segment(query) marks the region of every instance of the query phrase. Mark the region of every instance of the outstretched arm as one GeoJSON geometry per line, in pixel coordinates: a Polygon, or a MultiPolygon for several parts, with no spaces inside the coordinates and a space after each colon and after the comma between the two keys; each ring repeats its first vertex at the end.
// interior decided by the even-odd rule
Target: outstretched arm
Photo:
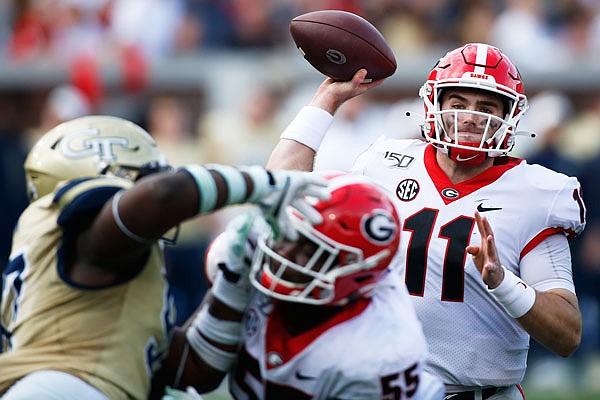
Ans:
{"type": "Polygon", "coordinates": [[[483,280],[492,294],[512,317],[516,318],[520,325],[536,340],[557,354],[564,357],[568,356],[574,352],[580,344],[582,328],[582,320],[576,296],[568,290],[559,288],[542,291],[537,291],[501,265],[495,244],[493,232],[488,220],[476,212],[475,217],[481,235],[482,241],[480,246],[468,246],[467,250],[473,257],[474,263],[482,275],[483,280]]]}
{"type": "Polygon", "coordinates": [[[143,179],[131,188],[117,193],[102,209],[89,226],[79,232],[73,264],[70,268],[71,278],[77,283],[90,285],[109,284],[121,277],[128,276],[140,269],[154,243],[170,229],[185,220],[201,214],[208,213],[228,205],[244,203],[252,203],[261,206],[272,223],[287,229],[285,208],[289,204],[302,201],[305,194],[321,197],[328,194],[325,190],[326,183],[323,178],[300,171],[276,171],[272,173],[259,166],[238,168],[214,164],[205,166],[191,165],[176,172],[159,173],[143,179]]]}
{"type": "Polygon", "coordinates": [[[324,136],[332,121],[333,116],[344,102],[382,84],[384,80],[380,80],[367,83],[363,83],[368,71],[360,68],[355,74],[351,81],[337,82],[329,78],[322,82],[308,106],[303,109],[283,133],[281,139],[272,152],[267,164],[268,169],[294,169],[308,171],[312,171],[315,155],[324,136]]]}

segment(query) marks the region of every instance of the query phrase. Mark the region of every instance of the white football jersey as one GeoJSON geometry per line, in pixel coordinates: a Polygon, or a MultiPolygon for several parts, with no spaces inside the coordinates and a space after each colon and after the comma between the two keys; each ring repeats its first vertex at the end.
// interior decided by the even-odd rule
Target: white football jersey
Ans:
{"type": "Polygon", "coordinates": [[[404,284],[397,274],[390,274],[377,290],[372,300],[361,299],[323,324],[293,337],[283,326],[280,310],[262,294],[255,292],[244,321],[243,345],[234,369],[230,374],[230,390],[235,399],[396,399],[442,399],[444,390],[441,381],[423,374],[422,369],[426,359],[427,349],[422,331],[404,284]]]}
{"type": "MultiPolygon", "coordinates": [[[[478,245],[481,241],[474,217],[475,210],[488,218],[493,230],[500,260],[505,267],[520,277],[520,260],[543,239],[557,232],[563,232],[570,236],[580,233],[585,225],[585,210],[578,181],[540,166],[527,164],[524,160],[507,157],[498,160],[498,164],[469,180],[454,185],[436,163],[434,147],[419,140],[389,140],[381,139],[359,157],[352,171],[371,177],[395,194],[402,226],[399,252],[394,262],[400,274],[404,276],[426,336],[430,353],[426,370],[441,378],[445,384],[467,386],[503,386],[519,383],[524,376],[530,337],[514,319],[509,316],[490,295],[466,248],[468,244],[478,245]]],[[[550,264],[538,268],[551,268],[550,264]]]]}

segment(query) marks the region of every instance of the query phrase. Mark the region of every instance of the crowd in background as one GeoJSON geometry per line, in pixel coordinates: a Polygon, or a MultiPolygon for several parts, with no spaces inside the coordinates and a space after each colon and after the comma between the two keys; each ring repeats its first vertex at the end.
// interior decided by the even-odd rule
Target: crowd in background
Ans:
{"type": "MultiPolygon", "coordinates": [[[[485,42],[499,46],[516,65],[532,74],[564,69],[576,74],[578,66],[596,63],[600,49],[600,2],[593,0],[331,0],[316,2],[308,0],[33,0],[0,2],[0,56],[4,65],[68,65],[73,71],[68,81],[35,93],[24,93],[18,89],[0,90],[0,184],[3,189],[0,210],[0,256],[6,261],[14,221],[26,203],[22,163],[33,138],[60,122],[81,115],[117,110],[149,129],[174,166],[195,162],[214,162],[239,165],[265,162],[291,115],[316,87],[290,84],[256,74],[238,90],[228,107],[211,103],[205,92],[190,90],[153,91],[148,69],[163,60],[188,56],[205,57],[223,51],[254,50],[290,54],[289,19],[316,9],[342,9],[364,16],[381,30],[398,58],[413,56],[431,48],[450,49],[464,42],[485,42]],[[124,75],[122,92],[106,93],[97,71],[110,64],[119,65],[124,75]]],[[[530,93],[530,108],[519,128],[537,133],[537,138],[519,137],[513,154],[581,179],[588,212],[588,225],[582,237],[572,241],[574,277],[584,321],[583,342],[575,357],[565,364],[537,347],[532,353],[528,375],[541,383],[600,385],[600,245],[600,192],[596,173],[600,168],[600,93],[561,91],[549,86],[530,93]],[[538,377],[534,360],[541,364],[538,377]],[[564,382],[565,374],[577,378],[564,382]],[[561,375],[558,381],[551,371],[561,375]]],[[[410,97],[403,93],[383,99],[365,95],[346,104],[335,120],[315,163],[317,168],[348,169],[352,158],[379,135],[420,138],[417,126],[422,107],[415,92],[410,97]],[[406,110],[414,111],[407,119],[406,110]]],[[[201,269],[205,247],[239,208],[204,217],[182,226],[178,246],[167,250],[169,272],[179,298],[181,321],[199,301],[206,284],[201,269]]],[[[428,71],[420,71],[423,82],[428,71]]]]}
{"type": "Polygon", "coordinates": [[[288,21],[297,15],[318,9],[342,9],[359,14],[375,24],[398,52],[418,52],[432,45],[450,49],[457,43],[480,41],[494,43],[513,56],[522,67],[531,65],[541,69],[553,68],[557,64],[588,58],[600,49],[600,4],[593,0],[359,0],[326,0],[317,2],[309,0],[31,0],[27,1],[3,1],[0,10],[2,48],[5,54],[15,62],[30,62],[42,59],[46,62],[64,62],[85,53],[110,60],[127,46],[137,46],[146,58],[158,59],[184,53],[223,48],[275,48],[287,45],[288,21]]]}

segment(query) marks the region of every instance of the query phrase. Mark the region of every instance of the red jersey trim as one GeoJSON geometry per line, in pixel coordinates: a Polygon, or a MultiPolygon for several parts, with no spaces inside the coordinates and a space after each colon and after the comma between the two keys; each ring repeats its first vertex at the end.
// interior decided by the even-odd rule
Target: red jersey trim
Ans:
{"type": "Polygon", "coordinates": [[[565,229],[558,227],[552,228],[547,228],[543,230],[539,233],[530,241],[526,245],[520,253],[520,260],[545,239],[550,236],[559,233],[564,233],[569,231],[565,229]]]}
{"type": "Polygon", "coordinates": [[[436,159],[436,150],[433,145],[429,144],[425,149],[424,154],[424,161],[425,167],[441,198],[446,205],[469,194],[485,186],[490,184],[499,178],[507,171],[520,164],[523,160],[518,158],[510,157],[500,157],[496,159],[494,165],[471,179],[456,184],[452,183],[445,173],[439,166],[436,159]],[[454,189],[457,193],[456,197],[450,198],[442,195],[442,192],[447,189],[454,189]]]}
{"type": "MultiPolygon", "coordinates": [[[[366,298],[361,298],[341,311],[325,322],[299,335],[293,336],[286,330],[282,314],[278,307],[275,307],[267,322],[266,331],[266,354],[275,353],[280,355],[284,364],[303,350],[321,335],[330,328],[353,318],[363,312],[370,303],[370,299],[366,298]]],[[[271,365],[267,362],[268,369],[281,365],[271,365]]]]}

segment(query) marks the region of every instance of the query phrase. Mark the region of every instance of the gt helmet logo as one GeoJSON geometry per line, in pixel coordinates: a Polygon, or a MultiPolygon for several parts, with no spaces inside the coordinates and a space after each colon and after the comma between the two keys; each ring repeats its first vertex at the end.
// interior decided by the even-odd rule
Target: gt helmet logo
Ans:
{"type": "Polygon", "coordinates": [[[384,210],[373,210],[373,213],[364,216],[361,222],[361,233],[370,241],[379,244],[386,244],[392,241],[396,234],[397,226],[392,215],[388,212],[384,210]]]}
{"type": "Polygon", "coordinates": [[[60,151],[68,158],[80,159],[90,157],[97,155],[101,161],[112,161],[116,160],[116,156],[113,150],[113,146],[120,146],[126,150],[135,150],[134,148],[130,148],[128,139],[124,137],[98,137],[101,132],[97,129],[86,129],[73,132],[64,137],[60,144],[60,151]]]}

